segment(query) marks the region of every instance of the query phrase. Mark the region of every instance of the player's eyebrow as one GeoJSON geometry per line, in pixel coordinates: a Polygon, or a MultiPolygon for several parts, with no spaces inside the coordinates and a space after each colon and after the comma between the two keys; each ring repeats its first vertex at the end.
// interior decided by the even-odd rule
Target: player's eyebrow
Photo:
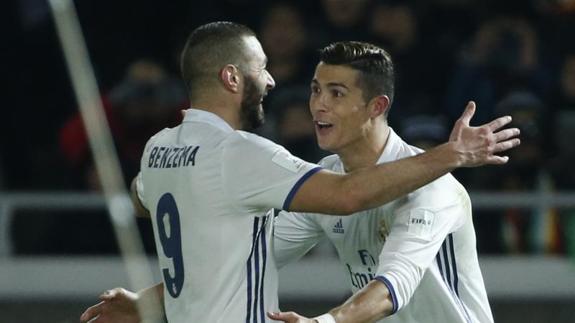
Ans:
{"type": "Polygon", "coordinates": [[[344,83],[336,82],[328,82],[327,85],[327,87],[341,87],[347,89],[345,90],[349,90],[349,89],[344,83]]]}
{"type": "MultiPolygon", "coordinates": [[[[329,82],[325,85],[328,87],[341,87],[347,90],[349,90],[349,87],[344,84],[345,83],[337,82],[329,82]]],[[[311,85],[316,85],[316,86],[320,84],[317,80],[315,78],[311,80],[311,85]]]]}

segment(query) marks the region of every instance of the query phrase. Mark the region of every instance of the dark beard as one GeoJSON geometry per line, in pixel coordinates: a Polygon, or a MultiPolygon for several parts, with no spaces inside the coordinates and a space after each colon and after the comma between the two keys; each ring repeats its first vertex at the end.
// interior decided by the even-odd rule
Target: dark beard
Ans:
{"type": "Polygon", "coordinates": [[[260,93],[251,77],[245,76],[245,84],[243,94],[243,98],[241,104],[241,115],[242,129],[248,131],[252,131],[258,128],[264,124],[265,120],[263,112],[260,108],[260,104],[263,93],[260,93]]]}

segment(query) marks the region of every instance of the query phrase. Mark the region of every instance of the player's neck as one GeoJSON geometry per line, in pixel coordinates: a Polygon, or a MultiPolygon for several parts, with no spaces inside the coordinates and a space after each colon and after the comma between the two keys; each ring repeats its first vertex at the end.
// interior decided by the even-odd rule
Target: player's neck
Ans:
{"type": "Polygon", "coordinates": [[[192,108],[197,109],[204,110],[216,114],[232,127],[235,130],[241,129],[241,118],[239,112],[240,108],[235,106],[235,102],[230,101],[224,97],[216,98],[218,97],[205,97],[201,98],[195,98],[189,102],[192,108]]]}
{"type": "Polygon", "coordinates": [[[350,172],[360,168],[372,166],[376,164],[384,150],[390,133],[390,129],[386,124],[370,132],[360,141],[346,147],[337,153],[342,161],[345,171],[350,172]]]}

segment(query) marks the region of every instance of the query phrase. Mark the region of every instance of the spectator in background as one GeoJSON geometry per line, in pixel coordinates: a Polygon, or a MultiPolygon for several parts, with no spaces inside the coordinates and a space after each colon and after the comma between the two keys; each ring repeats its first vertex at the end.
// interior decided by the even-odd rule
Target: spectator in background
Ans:
{"type": "Polygon", "coordinates": [[[562,0],[535,0],[534,2],[543,10],[551,13],[558,14],[570,14],[575,13],[575,2],[567,0],[568,1],[562,0]]]}
{"type": "Polygon", "coordinates": [[[3,158],[2,153],[0,153],[0,189],[1,191],[4,187],[4,175],[3,158]]]}
{"type": "Polygon", "coordinates": [[[264,14],[260,30],[261,40],[264,49],[268,56],[268,69],[276,81],[276,83],[280,88],[284,85],[306,83],[309,78],[310,72],[313,68],[308,62],[310,61],[309,48],[306,36],[307,32],[304,17],[297,6],[289,2],[275,2],[264,14]]]}
{"type": "MultiPolygon", "coordinates": [[[[559,111],[554,122],[553,141],[558,148],[552,159],[550,169],[553,179],[554,188],[559,191],[571,191],[575,190],[575,170],[573,166],[575,163],[575,146],[572,141],[575,136],[575,109],[571,110],[563,110],[559,111]]],[[[558,233],[559,241],[558,251],[567,251],[570,255],[575,256],[575,210],[572,208],[558,209],[559,223],[557,227],[561,229],[558,233]]]]}
{"type": "MultiPolygon", "coordinates": [[[[536,0],[532,1],[536,14],[534,22],[541,36],[542,59],[553,64],[560,63],[564,55],[575,52],[575,43],[567,40],[572,38],[573,32],[575,29],[575,1],[569,0],[536,0]]],[[[557,65],[553,65],[553,68],[561,68],[557,65]]]]}
{"type": "Polygon", "coordinates": [[[365,39],[367,32],[366,24],[367,20],[366,18],[373,0],[356,0],[352,1],[338,0],[320,0],[322,17],[319,19],[315,29],[319,30],[317,42],[313,47],[322,47],[328,43],[335,41],[354,39],[365,39]]]}
{"type": "MultiPolygon", "coordinates": [[[[191,4],[190,9],[191,19],[188,20],[188,29],[194,27],[199,22],[207,22],[212,20],[215,18],[223,18],[242,23],[251,26],[256,26],[261,22],[261,17],[266,11],[266,5],[276,0],[216,0],[214,1],[203,1],[199,3],[196,1],[186,1],[191,4]]],[[[185,33],[181,36],[185,39],[185,33]]]]}
{"type": "MultiPolygon", "coordinates": [[[[548,111],[542,100],[533,93],[524,91],[516,91],[509,94],[496,104],[495,114],[504,113],[513,116],[513,123],[522,131],[522,146],[510,153],[511,161],[505,171],[493,168],[485,169],[481,172],[469,172],[466,184],[474,189],[487,190],[502,192],[532,192],[549,193],[552,189],[552,179],[547,169],[548,163],[545,151],[544,122],[548,111]]],[[[474,217],[478,234],[479,247],[483,252],[494,253],[524,253],[557,252],[562,248],[558,231],[558,221],[556,210],[534,207],[525,208],[511,207],[512,208],[490,210],[478,212],[478,216],[474,217]]]]}
{"type": "MultiPolygon", "coordinates": [[[[509,112],[514,118],[515,124],[523,130],[523,146],[509,155],[513,160],[505,172],[487,168],[480,171],[459,171],[454,173],[472,189],[477,189],[512,192],[550,192],[553,188],[553,180],[548,168],[548,154],[553,144],[549,133],[552,116],[549,106],[543,104],[549,97],[552,82],[546,66],[542,64],[540,39],[533,20],[504,16],[485,21],[481,24],[470,46],[465,52],[455,71],[447,93],[446,109],[450,117],[454,117],[454,106],[465,97],[473,97],[482,108],[478,115],[478,122],[490,118],[495,110],[499,113],[509,112]]],[[[561,252],[564,247],[559,229],[557,210],[540,208],[509,208],[502,211],[481,210],[474,219],[478,233],[479,251],[489,253],[561,252]]],[[[552,56],[558,53],[548,52],[552,56]]]]}
{"type": "Polygon", "coordinates": [[[446,103],[447,112],[451,118],[456,117],[457,108],[468,98],[474,98],[482,109],[478,110],[477,122],[484,122],[492,117],[496,103],[512,91],[519,90],[524,90],[532,92],[540,98],[546,98],[549,87],[549,78],[547,72],[540,62],[539,57],[539,38],[534,28],[528,20],[520,18],[502,17],[486,21],[481,24],[471,44],[464,52],[461,60],[455,70],[447,92],[446,103]]]}
{"type": "MultiPolygon", "coordinates": [[[[572,140],[575,136],[575,52],[566,55],[563,61],[559,75],[559,81],[558,92],[553,97],[554,118],[553,123],[553,142],[555,149],[550,169],[553,176],[553,181],[557,190],[562,190],[571,191],[575,190],[575,153],[575,145],[573,145],[572,140]]],[[[559,218],[562,240],[565,244],[565,250],[570,254],[575,256],[575,213],[574,209],[561,209],[559,212],[559,218]]]]}
{"type": "MultiPolygon", "coordinates": [[[[552,141],[556,149],[556,157],[553,167],[558,174],[568,174],[572,173],[570,161],[572,161],[570,149],[572,145],[568,144],[572,137],[562,135],[570,133],[570,129],[575,128],[575,52],[567,54],[563,60],[559,73],[557,90],[552,97],[552,111],[554,115],[552,124],[555,130],[552,141]],[[560,128],[565,132],[559,132],[560,128]]],[[[562,188],[569,189],[575,188],[575,174],[572,176],[557,176],[557,182],[562,188]]]]}
{"type": "Polygon", "coordinates": [[[558,111],[575,111],[575,50],[573,53],[567,54],[563,60],[559,73],[559,80],[558,93],[552,96],[553,108],[558,111]]]}
{"type": "Polygon", "coordinates": [[[423,115],[414,115],[403,120],[399,131],[401,137],[414,146],[425,150],[437,145],[438,144],[447,140],[449,134],[449,130],[447,126],[446,121],[443,117],[439,116],[423,115]]]}
{"type": "MultiPolygon", "coordinates": [[[[129,178],[136,175],[139,169],[140,157],[149,136],[168,125],[177,123],[180,116],[180,109],[186,106],[186,92],[181,87],[179,81],[169,76],[161,66],[150,61],[141,59],[130,64],[122,81],[103,97],[105,112],[109,122],[125,178],[129,178]]],[[[115,240],[102,237],[114,236],[108,216],[100,210],[84,210],[58,211],[58,217],[49,212],[39,215],[33,212],[24,212],[16,217],[12,226],[15,243],[15,253],[20,254],[113,254],[118,252],[115,240]],[[34,227],[29,227],[31,222],[37,223],[34,227]]],[[[89,145],[80,115],[76,114],[62,126],[59,133],[60,147],[66,160],[74,168],[75,176],[69,176],[69,181],[77,181],[71,185],[79,189],[100,190],[100,185],[92,159],[89,145]]],[[[154,251],[152,231],[149,223],[143,221],[138,224],[144,237],[144,246],[149,253],[154,251]]]]}
{"type": "MultiPolygon", "coordinates": [[[[500,182],[498,189],[510,192],[521,192],[530,191],[544,193],[550,193],[552,186],[551,178],[547,169],[548,163],[545,146],[546,138],[544,131],[548,110],[540,98],[529,92],[512,92],[497,104],[495,113],[508,113],[512,116],[517,127],[521,129],[524,140],[524,146],[511,154],[513,160],[507,172],[498,172],[492,180],[500,182]]],[[[557,217],[555,209],[539,208],[523,209],[515,207],[503,210],[503,237],[504,247],[507,252],[518,253],[529,252],[533,253],[550,252],[557,252],[559,247],[557,231],[557,217]]]]}
{"type": "Polygon", "coordinates": [[[556,90],[551,97],[549,110],[552,115],[549,128],[554,130],[553,132],[549,131],[550,136],[548,145],[553,147],[553,161],[551,167],[555,175],[555,180],[559,187],[563,189],[571,189],[575,188],[575,175],[570,167],[572,159],[569,141],[572,137],[563,135],[571,133],[571,128],[575,127],[575,50],[571,53],[566,54],[560,65],[558,73],[556,90]]]}
{"type": "Polygon", "coordinates": [[[390,2],[378,2],[370,12],[369,23],[369,35],[373,42],[387,48],[394,60],[394,66],[398,72],[396,83],[396,101],[394,105],[395,113],[391,114],[393,123],[407,117],[417,114],[424,114],[439,113],[440,99],[437,93],[444,93],[446,81],[441,79],[445,77],[445,62],[439,51],[429,50],[435,47],[434,41],[429,38],[422,38],[420,34],[419,19],[413,6],[402,2],[392,1],[390,2]]]}
{"type": "MultiPolygon", "coordinates": [[[[162,67],[150,61],[142,59],[136,61],[129,66],[124,79],[103,98],[105,111],[109,122],[125,178],[132,178],[139,171],[140,156],[147,140],[150,136],[166,126],[176,124],[179,119],[179,110],[186,106],[186,94],[179,81],[169,76],[162,67]]],[[[79,187],[94,190],[99,190],[100,186],[92,159],[88,142],[80,115],[76,114],[60,129],[60,146],[67,160],[79,172],[79,187]]]]}

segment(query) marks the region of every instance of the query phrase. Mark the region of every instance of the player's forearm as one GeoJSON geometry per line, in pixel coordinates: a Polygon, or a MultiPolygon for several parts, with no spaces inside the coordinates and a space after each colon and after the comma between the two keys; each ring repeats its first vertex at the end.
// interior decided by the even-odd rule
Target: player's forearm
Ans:
{"type": "Polygon", "coordinates": [[[351,323],[374,322],[390,315],[393,309],[393,305],[390,294],[386,286],[377,280],[373,280],[361,290],[352,296],[342,305],[333,309],[329,312],[334,318],[337,323],[351,323]]]}
{"type": "Polygon", "coordinates": [[[447,143],[434,148],[425,153],[412,157],[403,159],[396,162],[380,164],[376,166],[361,169],[353,172],[346,176],[341,186],[342,193],[353,202],[351,207],[353,212],[376,207],[394,200],[427,184],[460,166],[463,158],[451,144],[447,143]]]}
{"type": "Polygon", "coordinates": [[[348,215],[359,211],[376,207],[394,200],[428,183],[461,165],[462,157],[452,142],[434,148],[427,152],[413,157],[356,170],[346,175],[339,174],[323,170],[314,175],[301,186],[292,201],[289,210],[293,211],[314,212],[329,214],[348,215]]]}

